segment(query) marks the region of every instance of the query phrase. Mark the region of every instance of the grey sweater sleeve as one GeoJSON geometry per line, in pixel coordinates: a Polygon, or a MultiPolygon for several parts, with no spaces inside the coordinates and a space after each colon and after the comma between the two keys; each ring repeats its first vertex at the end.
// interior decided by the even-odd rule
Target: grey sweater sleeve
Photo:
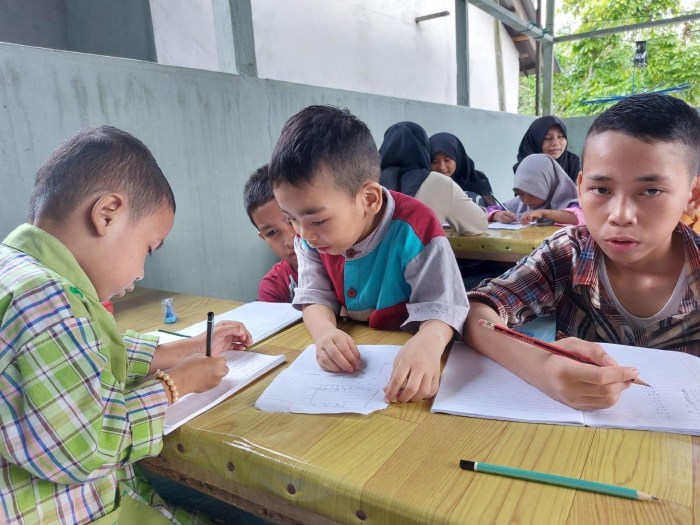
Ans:
{"type": "Polygon", "coordinates": [[[428,320],[440,320],[449,325],[461,336],[469,309],[469,305],[466,292],[454,254],[446,237],[435,237],[406,267],[404,274],[406,281],[411,287],[411,295],[407,308],[409,316],[401,328],[413,333],[417,332],[421,322],[428,320]]]}
{"type": "Polygon", "coordinates": [[[299,310],[303,310],[304,305],[319,304],[327,306],[337,315],[340,311],[340,306],[338,302],[331,282],[317,252],[303,243],[300,238],[295,237],[295,251],[297,256],[299,281],[292,305],[299,310]]]}

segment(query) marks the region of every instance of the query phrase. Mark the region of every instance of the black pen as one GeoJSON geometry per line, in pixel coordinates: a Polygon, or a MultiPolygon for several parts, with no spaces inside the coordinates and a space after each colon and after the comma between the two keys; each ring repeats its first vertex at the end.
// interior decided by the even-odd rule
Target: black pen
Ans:
{"type": "Polygon", "coordinates": [[[207,325],[206,348],[206,356],[211,356],[212,333],[213,329],[214,319],[214,312],[208,312],[207,317],[207,325]]]}

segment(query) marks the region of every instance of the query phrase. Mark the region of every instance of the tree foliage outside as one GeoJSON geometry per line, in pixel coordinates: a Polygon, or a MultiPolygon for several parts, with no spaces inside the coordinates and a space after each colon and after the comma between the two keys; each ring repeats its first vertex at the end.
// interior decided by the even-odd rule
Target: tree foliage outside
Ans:
{"type": "MultiPolygon", "coordinates": [[[[563,116],[591,115],[600,113],[612,103],[583,105],[586,101],[612,96],[638,93],[667,88],[685,83],[692,85],[688,90],[672,93],[695,107],[700,106],[700,19],[679,24],[662,26],[563,43],[555,44],[554,51],[562,71],[554,75],[554,113],[563,116]],[[635,51],[635,43],[639,40],[647,40],[647,67],[635,68],[632,61],[635,51]]],[[[700,1],[662,0],[563,0],[559,10],[573,20],[569,26],[556,29],[559,35],[580,33],[605,28],[675,17],[687,12],[700,10],[700,1]]],[[[535,114],[535,76],[521,77],[519,108],[521,114],[535,114]]]]}

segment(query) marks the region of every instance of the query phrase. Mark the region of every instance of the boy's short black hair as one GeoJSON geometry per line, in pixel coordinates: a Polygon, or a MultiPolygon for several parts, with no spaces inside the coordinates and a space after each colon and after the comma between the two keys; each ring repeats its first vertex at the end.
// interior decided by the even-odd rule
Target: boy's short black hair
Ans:
{"type": "Polygon", "coordinates": [[[640,94],[624,98],[596,118],[588,131],[584,145],[582,159],[585,164],[585,149],[589,138],[609,131],[619,132],[648,143],[664,142],[669,143],[676,142],[686,145],[688,151],[687,160],[693,176],[700,171],[700,116],[696,110],[680,99],[671,96],[658,94],[640,94]]]}
{"type": "Polygon", "coordinates": [[[253,219],[252,214],[255,210],[271,201],[275,199],[270,181],[269,175],[268,164],[265,164],[257,169],[250,177],[246,183],[244,189],[244,205],[249,218],[251,222],[257,229],[258,227],[253,219]]]}
{"type": "Polygon", "coordinates": [[[29,204],[28,221],[33,222],[39,216],[61,221],[87,197],[114,192],[124,193],[128,200],[131,220],[136,221],[157,211],[162,205],[168,204],[174,213],[176,206],[172,189],[149,149],[138,139],[126,132],[111,126],[99,126],[82,130],[65,141],[58,149],[54,151],[38,170],[29,204]]]}
{"type": "Polygon", "coordinates": [[[347,110],[328,105],[314,105],[303,109],[287,121],[275,146],[269,166],[270,181],[273,187],[285,183],[295,186],[310,182],[320,167],[327,167],[332,173],[334,184],[352,196],[356,195],[366,181],[378,181],[380,174],[380,158],[376,144],[367,125],[347,110]]]}

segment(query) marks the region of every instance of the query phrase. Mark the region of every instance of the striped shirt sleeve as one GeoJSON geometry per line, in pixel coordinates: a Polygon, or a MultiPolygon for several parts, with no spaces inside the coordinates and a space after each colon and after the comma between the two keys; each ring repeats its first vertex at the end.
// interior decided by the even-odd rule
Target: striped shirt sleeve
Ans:
{"type": "Polygon", "coordinates": [[[3,333],[17,333],[17,339],[13,344],[13,357],[0,372],[0,410],[5,415],[0,422],[0,455],[38,477],[55,482],[68,484],[81,483],[108,475],[123,461],[132,462],[146,455],[156,454],[162,445],[162,422],[168,401],[162,386],[153,381],[137,386],[127,387],[116,380],[111,372],[109,355],[103,353],[101,343],[90,320],[71,316],[69,303],[59,285],[52,290],[41,289],[15,299],[4,320],[3,333]]]}
{"type": "Polygon", "coordinates": [[[126,348],[127,356],[127,383],[136,381],[148,375],[150,366],[153,359],[158,342],[158,337],[145,334],[140,334],[131,330],[124,332],[122,339],[126,348]]]}

